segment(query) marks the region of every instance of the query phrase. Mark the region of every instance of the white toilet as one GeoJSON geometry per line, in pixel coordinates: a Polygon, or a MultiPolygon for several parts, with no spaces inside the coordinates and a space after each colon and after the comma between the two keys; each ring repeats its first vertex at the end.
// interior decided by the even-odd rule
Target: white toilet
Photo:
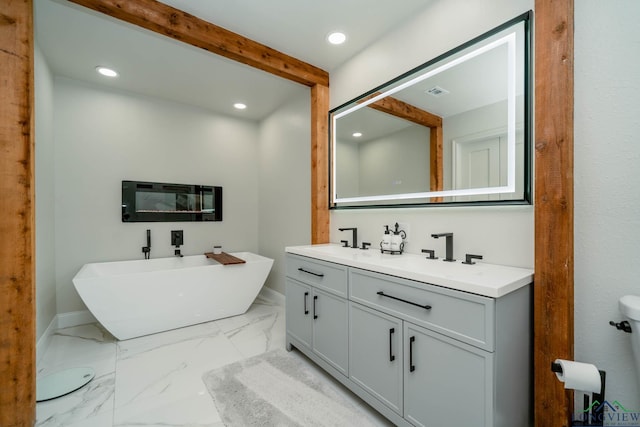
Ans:
{"type": "Polygon", "coordinates": [[[640,385],[640,296],[631,295],[627,295],[620,298],[619,303],[619,311],[625,316],[631,327],[631,339],[633,355],[636,371],[640,385]]]}

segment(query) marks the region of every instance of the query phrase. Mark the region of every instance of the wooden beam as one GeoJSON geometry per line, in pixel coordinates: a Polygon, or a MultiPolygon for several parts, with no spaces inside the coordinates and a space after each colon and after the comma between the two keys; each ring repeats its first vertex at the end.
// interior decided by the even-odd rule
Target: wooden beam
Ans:
{"type": "Polygon", "coordinates": [[[311,224],[311,244],[329,243],[330,232],[329,228],[330,224],[328,184],[329,180],[328,157],[328,129],[329,87],[316,84],[311,90],[311,197],[311,213],[312,217],[311,224]]]}
{"type": "Polygon", "coordinates": [[[574,306],[573,185],[573,112],[574,108],[573,89],[574,67],[573,39],[574,25],[574,0],[536,0],[535,54],[535,249],[534,320],[534,345],[535,425],[554,427],[571,425],[570,421],[573,403],[572,394],[566,391],[549,368],[555,358],[573,359],[574,330],[573,325],[574,306]]]}
{"type": "Polygon", "coordinates": [[[292,81],[311,87],[317,84],[328,86],[330,77],[326,71],[206,21],[180,10],[154,0],[69,0],[69,1],[124,21],[242,63],[292,81]]]}
{"type": "Polygon", "coordinates": [[[34,183],[33,104],[34,100],[33,63],[34,57],[32,0],[4,1],[0,15],[0,62],[2,66],[0,117],[0,233],[0,327],[0,426],[32,426],[35,422],[35,371],[34,236],[34,183]]]}
{"type": "MultiPolygon", "coordinates": [[[[430,132],[430,191],[443,191],[443,129],[441,125],[437,127],[431,127],[430,132]]],[[[431,202],[441,201],[441,198],[432,198],[431,202]]]]}
{"type": "MultiPolygon", "coordinates": [[[[367,105],[368,107],[424,126],[429,127],[442,127],[442,117],[436,115],[395,98],[389,96],[367,105]]],[[[379,94],[374,94],[364,99],[366,100],[379,94]]]]}
{"type": "MultiPolygon", "coordinates": [[[[388,96],[384,98],[367,105],[369,107],[375,110],[430,128],[430,191],[441,191],[443,187],[443,119],[439,116],[392,97],[388,96]]],[[[376,92],[358,101],[360,103],[379,95],[380,93],[376,92]]],[[[443,198],[432,198],[430,202],[439,202],[443,198]]]]}

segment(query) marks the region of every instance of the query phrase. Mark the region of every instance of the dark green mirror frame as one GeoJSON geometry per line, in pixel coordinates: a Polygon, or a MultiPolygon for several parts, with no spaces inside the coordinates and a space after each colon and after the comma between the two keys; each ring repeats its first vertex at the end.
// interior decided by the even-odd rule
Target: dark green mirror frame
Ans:
{"type": "Polygon", "coordinates": [[[330,111],[329,116],[329,209],[356,208],[509,205],[531,205],[532,95],[531,26],[534,12],[529,11],[469,41],[330,111]]]}

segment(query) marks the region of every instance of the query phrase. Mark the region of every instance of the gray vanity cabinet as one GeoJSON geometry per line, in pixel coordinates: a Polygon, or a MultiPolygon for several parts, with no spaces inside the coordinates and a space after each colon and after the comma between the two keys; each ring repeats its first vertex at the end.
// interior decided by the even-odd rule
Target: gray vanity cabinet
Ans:
{"type": "Polygon", "coordinates": [[[417,426],[470,426],[479,427],[492,425],[493,393],[493,354],[404,321],[405,354],[404,385],[404,418],[417,426]]]}
{"type": "Polygon", "coordinates": [[[346,298],[347,294],[347,267],[292,255],[287,256],[286,303],[286,323],[287,331],[296,346],[305,347],[343,375],[348,376],[348,307],[346,298]]]}
{"type": "Polygon", "coordinates": [[[311,286],[302,283],[288,278],[286,280],[286,328],[288,333],[306,347],[312,348],[312,319],[313,315],[311,309],[312,290],[311,286]]]}
{"type": "MultiPolygon", "coordinates": [[[[423,426],[428,427],[451,426],[496,427],[526,426],[531,424],[531,287],[523,284],[497,298],[408,278],[411,272],[394,274],[377,271],[374,262],[369,270],[350,265],[350,258],[345,255],[344,265],[288,252],[286,285],[287,348],[296,347],[395,424],[407,427],[423,426]]],[[[475,270],[464,270],[459,265],[446,266],[463,276],[467,272],[473,272],[479,282],[486,279],[481,266],[475,270]]],[[[513,271],[507,267],[485,267],[499,281],[501,273],[513,271]]],[[[397,262],[410,261],[411,255],[403,255],[397,262]]],[[[522,271],[524,278],[530,273],[522,271]]]]}
{"type": "Polygon", "coordinates": [[[402,380],[403,354],[403,329],[401,320],[353,302],[349,306],[350,314],[349,368],[350,379],[401,416],[403,409],[403,384],[402,380]]]}

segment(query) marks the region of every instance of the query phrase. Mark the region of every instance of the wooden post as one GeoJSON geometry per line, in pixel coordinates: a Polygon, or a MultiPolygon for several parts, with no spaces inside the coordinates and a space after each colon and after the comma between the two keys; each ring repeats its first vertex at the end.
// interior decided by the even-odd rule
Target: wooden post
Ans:
{"type": "Polygon", "coordinates": [[[535,236],[534,332],[535,426],[557,427],[570,425],[573,401],[571,393],[566,392],[550,369],[551,362],[556,358],[572,359],[574,338],[573,325],[574,302],[573,217],[573,31],[574,8],[573,0],[535,0],[535,44],[535,236]]]}
{"type": "Polygon", "coordinates": [[[2,66],[0,114],[0,313],[0,425],[4,427],[21,426],[32,426],[35,422],[35,344],[34,255],[34,177],[33,108],[34,102],[33,61],[34,53],[32,0],[15,1],[4,1],[0,14],[0,62],[2,66]]]}
{"type": "Polygon", "coordinates": [[[328,206],[329,202],[328,193],[329,172],[328,155],[328,126],[329,90],[328,86],[318,84],[311,88],[311,205],[312,216],[311,225],[311,244],[329,243],[329,228],[330,216],[328,206]]]}

